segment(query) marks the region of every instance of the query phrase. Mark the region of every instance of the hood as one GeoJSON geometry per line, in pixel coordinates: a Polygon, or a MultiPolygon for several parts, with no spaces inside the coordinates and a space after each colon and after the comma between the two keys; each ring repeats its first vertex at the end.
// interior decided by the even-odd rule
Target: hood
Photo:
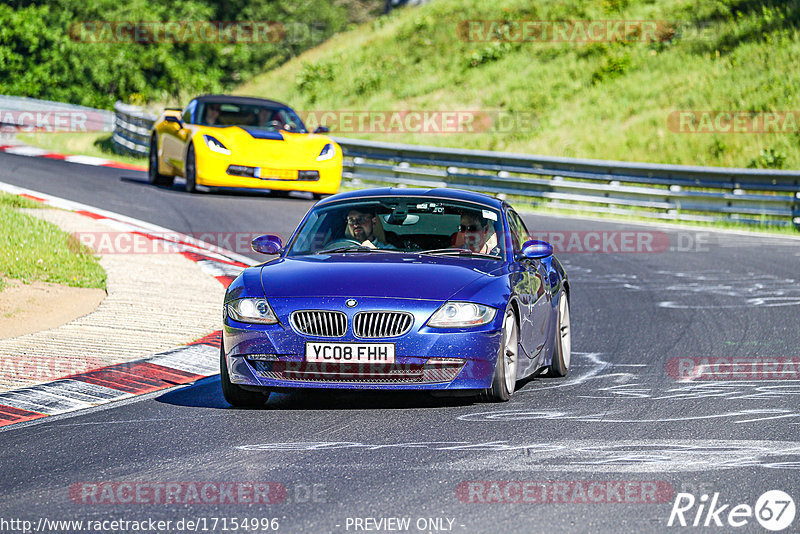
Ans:
{"type": "Polygon", "coordinates": [[[253,127],[249,127],[241,126],[240,128],[244,130],[251,135],[254,139],[266,139],[282,141],[285,139],[281,133],[253,127]]]}
{"type": "Polygon", "coordinates": [[[316,255],[278,259],[263,266],[261,272],[262,286],[267,297],[357,297],[425,299],[441,301],[446,300],[462,288],[488,275],[496,275],[502,271],[502,261],[434,256],[429,257],[408,254],[356,253],[346,254],[316,255]]]}

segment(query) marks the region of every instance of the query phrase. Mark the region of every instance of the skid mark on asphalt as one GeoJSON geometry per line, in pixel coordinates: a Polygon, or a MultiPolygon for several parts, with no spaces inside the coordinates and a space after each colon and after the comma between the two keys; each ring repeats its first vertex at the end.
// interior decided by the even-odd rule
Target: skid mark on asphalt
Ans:
{"type": "Polygon", "coordinates": [[[675,417],[671,416],[643,418],[638,411],[642,408],[642,401],[689,401],[702,399],[746,400],[757,401],[780,400],[794,400],[800,393],[800,381],[786,380],[693,382],[677,384],[673,387],[660,388],[651,386],[641,381],[641,376],[631,372],[614,372],[615,367],[638,367],[639,364],[613,364],[603,359],[602,353],[573,352],[581,363],[573,367],[583,372],[579,376],[551,386],[539,386],[515,392],[515,397],[538,394],[542,391],[577,386],[582,386],[575,398],[635,400],[637,404],[623,405],[617,410],[598,413],[579,413],[545,409],[529,410],[525,409],[490,411],[461,415],[456,419],[464,421],[505,422],[531,420],[575,421],[585,423],[625,424],[684,423],[708,420],[724,420],[736,424],[751,424],[781,419],[792,425],[790,421],[800,417],[800,411],[767,406],[741,410],[728,410],[675,417]],[[630,408],[638,410],[636,416],[626,416],[630,408]]]}
{"type": "Polygon", "coordinates": [[[589,370],[575,377],[571,377],[560,383],[548,386],[538,385],[533,389],[523,389],[515,392],[515,395],[519,395],[535,393],[546,390],[570,387],[580,385],[588,381],[599,377],[601,372],[613,365],[602,359],[601,353],[573,352],[572,353],[573,357],[578,356],[582,359],[588,360],[589,366],[589,370]]]}
{"type": "Polygon", "coordinates": [[[483,412],[459,416],[457,420],[468,421],[491,422],[526,421],[533,420],[566,420],[582,422],[641,424],[683,422],[717,419],[733,419],[732,423],[737,424],[788,418],[800,418],[800,413],[789,410],[779,409],[748,409],[714,414],[656,418],[647,419],[639,417],[633,418],[616,418],[609,415],[622,413],[620,411],[591,414],[576,415],[558,411],[536,410],[515,410],[483,412]]]}
{"type": "Polygon", "coordinates": [[[573,284],[586,284],[596,288],[607,289],[620,289],[626,291],[646,291],[663,295],[666,299],[658,302],[657,307],[679,309],[711,309],[791,306],[800,305],[800,286],[795,279],[780,277],[760,272],[733,272],[726,270],[702,270],[682,272],[660,270],[644,278],[634,274],[623,273],[597,274],[589,268],[565,264],[573,284]],[[702,304],[706,300],[697,296],[716,297],[714,304],[702,304]]]}
{"type": "Polygon", "coordinates": [[[800,381],[791,381],[796,383],[785,385],[786,380],[780,380],[781,384],[770,384],[762,382],[732,382],[694,383],[658,391],[643,384],[624,384],[598,388],[594,395],[578,395],[579,398],[605,399],[620,398],[637,398],[657,400],[692,400],[712,398],[720,398],[742,400],[750,400],[789,399],[800,394],[800,381]]]}
{"type": "Polygon", "coordinates": [[[800,380],[786,379],[767,379],[755,381],[710,381],[706,382],[688,381],[677,381],[675,386],[664,389],[654,388],[641,382],[641,376],[631,372],[613,372],[617,368],[649,368],[653,365],[641,364],[619,364],[609,362],[603,359],[603,353],[573,352],[573,359],[576,355],[581,363],[572,364],[571,371],[589,369],[578,376],[569,378],[557,384],[546,386],[537,383],[535,387],[523,389],[515,392],[515,396],[536,394],[540,391],[584,385],[591,381],[595,388],[588,393],[584,387],[584,394],[578,394],[576,398],[601,399],[629,398],[660,400],[694,400],[708,398],[720,398],[746,400],[790,399],[800,394],[800,380]],[[601,384],[606,379],[611,385],[601,384]]]}
{"type": "MultiPolygon", "coordinates": [[[[753,440],[671,440],[643,439],[639,440],[580,440],[542,443],[536,442],[513,443],[508,441],[470,442],[445,442],[431,441],[387,443],[383,444],[356,442],[289,442],[267,443],[236,446],[237,450],[248,453],[294,453],[300,455],[311,466],[318,467],[328,460],[341,467],[342,450],[360,451],[362,457],[370,454],[363,463],[350,465],[359,468],[385,468],[383,454],[388,453],[392,459],[398,450],[404,451],[403,457],[415,465],[410,469],[481,472],[489,470],[499,472],[517,471],[530,472],[554,471],[559,472],[688,472],[750,467],[773,469],[800,469],[800,442],[753,440]]],[[[280,456],[277,461],[286,462],[285,456],[280,456]]]]}

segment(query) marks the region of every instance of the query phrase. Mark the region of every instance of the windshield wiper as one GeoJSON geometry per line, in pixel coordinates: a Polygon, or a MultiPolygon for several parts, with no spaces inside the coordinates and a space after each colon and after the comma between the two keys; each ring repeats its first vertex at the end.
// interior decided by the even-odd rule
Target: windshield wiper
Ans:
{"type": "Polygon", "coordinates": [[[455,255],[474,256],[494,258],[498,258],[500,256],[476,252],[469,249],[455,248],[442,248],[440,249],[433,249],[416,252],[420,254],[441,255],[455,255]]]}
{"type": "Polygon", "coordinates": [[[327,250],[323,249],[316,252],[313,254],[327,254],[331,253],[352,252],[364,252],[374,250],[368,247],[357,245],[350,245],[348,246],[337,247],[327,250]]]}
{"type": "Polygon", "coordinates": [[[397,253],[401,253],[405,251],[393,249],[387,249],[375,248],[364,246],[349,245],[351,246],[347,246],[337,247],[327,250],[320,250],[313,253],[316,254],[343,253],[344,252],[374,252],[397,253]]]}

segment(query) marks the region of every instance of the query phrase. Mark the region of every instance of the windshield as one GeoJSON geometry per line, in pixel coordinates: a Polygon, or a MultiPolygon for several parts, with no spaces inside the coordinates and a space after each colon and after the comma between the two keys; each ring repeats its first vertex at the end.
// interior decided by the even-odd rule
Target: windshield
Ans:
{"type": "Polygon", "coordinates": [[[201,102],[197,114],[200,125],[224,127],[231,126],[249,127],[276,132],[282,130],[300,133],[307,133],[305,126],[297,114],[289,108],[281,106],[211,102],[201,102]]]}
{"type": "Polygon", "coordinates": [[[408,252],[434,254],[502,258],[504,254],[503,226],[500,212],[482,205],[464,202],[420,197],[382,197],[367,200],[361,199],[319,207],[311,213],[288,251],[289,256],[329,253],[372,252],[408,252]]]}

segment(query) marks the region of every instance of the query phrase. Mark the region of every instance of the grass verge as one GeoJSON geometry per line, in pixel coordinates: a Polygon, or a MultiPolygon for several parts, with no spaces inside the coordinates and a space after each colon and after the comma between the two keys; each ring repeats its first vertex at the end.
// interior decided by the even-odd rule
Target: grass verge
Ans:
{"type": "MultiPolygon", "coordinates": [[[[62,284],[74,287],[99,288],[106,289],[106,274],[92,251],[83,245],[74,237],[48,222],[20,212],[18,208],[42,208],[41,204],[19,196],[0,192],[0,276],[20,280],[25,283],[40,281],[62,284]]],[[[5,286],[0,278],[0,291],[5,286]]]]}

